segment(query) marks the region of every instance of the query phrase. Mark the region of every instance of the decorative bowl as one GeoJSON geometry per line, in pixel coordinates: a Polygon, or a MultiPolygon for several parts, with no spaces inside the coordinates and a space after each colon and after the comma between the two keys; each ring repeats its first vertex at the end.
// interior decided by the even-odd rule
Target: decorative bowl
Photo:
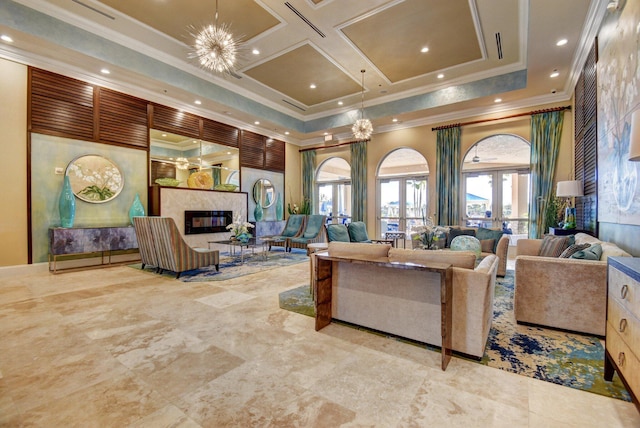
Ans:
{"type": "Polygon", "coordinates": [[[175,187],[179,185],[181,181],[174,178],[165,177],[163,178],[159,178],[155,180],[155,183],[161,186],[175,187]]]}

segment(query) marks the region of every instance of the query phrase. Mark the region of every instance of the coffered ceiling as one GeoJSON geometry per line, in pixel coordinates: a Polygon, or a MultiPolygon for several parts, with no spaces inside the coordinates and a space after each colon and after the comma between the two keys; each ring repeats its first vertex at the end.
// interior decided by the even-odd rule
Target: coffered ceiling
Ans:
{"type": "Polygon", "coordinates": [[[362,102],[361,81],[364,72],[364,115],[373,121],[375,132],[466,117],[470,115],[569,100],[585,52],[593,41],[607,4],[596,0],[291,0],[219,0],[219,22],[228,24],[234,36],[243,40],[243,51],[233,75],[222,75],[201,69],[191,55],[194,32],[214,22],[216,0],[5,0],[0,7],[0,33],[12,33],[13,44],[0,43],[0,55],[53,69],[65,70],[79,77],[92,76],[96,82],[156,101],[164,101],[205,116],[302,145],[322,140],[325,132],[347,139],[362,102]],[[107,76],[98,74],[106,66],[112,72],[107,76]],[[568,41],[562,46],[555,45],[561,38],[568,41]],[[559,76],[549,77],[555,69],[559,76]]]}

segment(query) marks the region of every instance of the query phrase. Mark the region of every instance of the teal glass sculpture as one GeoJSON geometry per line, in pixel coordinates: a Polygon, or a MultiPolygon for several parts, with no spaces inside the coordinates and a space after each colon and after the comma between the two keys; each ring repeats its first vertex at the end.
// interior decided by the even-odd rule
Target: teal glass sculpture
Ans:
{"type": "Polygon", "coordinates": [[[145,213],[144,208],[141,202],[138,194],[137,193],[132,204],[129,210],[129,216],[130,224],[133,225],[133,217],[145,216],[145,213]]]}
{"type": "Polygon", "coordinates": [[[260,204],[256,204],[256,206],[254,210],[254,215],[255,221],[262,221],[263,217],[263,210],[260,204]]]}
{"type": "Polygon", "coordinates": [[[61,223],[61,227],[68,228],[73,227],[75,216],[75,196],[71,188],[69,176],[65,175],[62,189],[59,200],[59,211],[61,223]]]}

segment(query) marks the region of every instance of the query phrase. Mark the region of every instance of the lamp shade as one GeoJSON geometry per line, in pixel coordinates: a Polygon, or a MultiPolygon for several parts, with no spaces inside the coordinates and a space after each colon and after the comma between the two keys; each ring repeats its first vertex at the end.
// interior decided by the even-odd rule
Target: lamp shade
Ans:
{"type": "Polygon", "coordinates": [[[633,112],[631,120],[630,145],[629,143],[629,161],[640,161],[640,109],[638,109],[633,112]]]}
{"type": "Polygon", "coordinates": [[[561,197],[570,197],[583,196],[583,186],[581,180],[574,180],[572,181],[561,181],[557,183],[556,196],[561,197]]]}

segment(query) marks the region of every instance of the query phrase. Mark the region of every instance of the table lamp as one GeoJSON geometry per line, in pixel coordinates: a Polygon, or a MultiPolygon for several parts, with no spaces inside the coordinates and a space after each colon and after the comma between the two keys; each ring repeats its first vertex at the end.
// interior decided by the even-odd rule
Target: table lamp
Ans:
{"type": "Polygon", "coordinates": [[[561,181],[557,183],[556,197],[566,197],[568,202],[565,211],[565,213],[563,229],[576,229],[576,209],[571,204],[570,198],[578,196],[583,196],[583,188],[581,180],[574,180],[572,181],[561,181]]]}

